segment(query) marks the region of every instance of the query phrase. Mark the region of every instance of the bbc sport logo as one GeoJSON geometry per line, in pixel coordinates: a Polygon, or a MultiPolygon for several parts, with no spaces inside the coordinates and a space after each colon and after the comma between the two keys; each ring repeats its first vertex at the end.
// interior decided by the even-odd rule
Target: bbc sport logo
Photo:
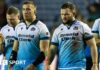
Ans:
{"type": "Polygon", "coordinates": [[[24,60],[19,60],[13,61],[3,60],[1,64],[0,65],[2,64],[6,65],[11,64],[25,64],[26,61],[24,60]]]}

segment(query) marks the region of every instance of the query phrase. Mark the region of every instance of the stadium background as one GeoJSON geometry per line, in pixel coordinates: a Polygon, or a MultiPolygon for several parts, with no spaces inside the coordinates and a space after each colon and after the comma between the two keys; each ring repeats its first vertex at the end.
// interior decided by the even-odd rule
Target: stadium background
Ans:
{"type": "MultiPolygon", "coordinates": [[[[91,28],[92,25],[91,20],[93,23],[95,19],[99,17],[100,17],[100,12],[99,14],[100,10],[100,0],[33,0],[37,7],[37,17],[42,21],[46,23],[50,30],[51,30],[60,24],[60,7],[63,3],[67,2],[71,2],[76,5],[77,11],[78,11],[77,18],[83,21],[88,23],[91,28]]],[[[4,14],[7,13],[3,11],[6,11],[7,7],[8,7],[12,5],[16,6],[17,7],[21,10],[21,6],[24,0],[0,0],[0,16],[2,15],[4,16],[0,17],[1,18],[3,19],[5,15],[4,14]],[[3,6],[4,3],[6,6],[3,6]],[[5,10],[2,9],[4,8],[5,10]],[[3,14],[1,13],[5,13],[3,14]]],[[[1,26],[3,23],[0,23],[1,26]]],[[[0,21],[4,21],[2,20],[0,20],[0,21]]]]}

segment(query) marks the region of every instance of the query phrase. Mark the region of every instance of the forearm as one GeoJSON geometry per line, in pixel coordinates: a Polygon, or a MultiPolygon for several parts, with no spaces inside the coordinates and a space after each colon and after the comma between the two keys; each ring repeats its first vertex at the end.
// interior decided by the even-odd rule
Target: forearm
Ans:
{"type": "Polygon", "coordinates": [[[36,58],[36,60],[32,63],[35,67],[44,61],[45,57],[45,56],[44,52],[40,52],[39,56],[36,58]]]}
{"type": "Polygon", "coordinates": [[[56,47],[53,47],[51,46],[48,52],[48,64],[50,65],[52,62],[57,52],[57,51],[56,47]]]}
{"type": "MultiPolygon", "coordinates": [[[[12,50],[9,61],[16,61],[17,60],[17,56],[18,46],[18,41],[16,40],[14,40],[14,42],[12,50]]],[[[11,67],[15,64],[10,64],[10,63],[8,64],[12,66],[11,67]]]]}
{"type": "Polygon", "coordinates": [[[86,41],[87,45],[90,47],[92,60],[93,64],[96,64],[94,65],[98,64],[98,56],[96,43],[94,38],[91,39],[86,41]]]}
{"type": "Polygon", "coordinates": [[[17,40],[14,40],[13,49],[12,50],[17,52],[18,50],[18,46],[19,44],[17,40]]]}
{"type": "Polygon", "coordinates": [[[43,50],[45,51],[41,51],[39,55],[36,59],[32,64],[35,66],[39,65],[41,63],[45,60],[47,61],[47,49],[43,50]]]}
{"type": "Polygon", "coordinates": [[[43,52],[44,52],[45,56],[45,60],[47,63],[48,59],[48,56],[47,58],[49,47],[49,40],[40,40],[40,51],[43,52]]]}
{"type": "Polygon", "coordinates": [[[57,58],[58,58],[56,54],[51,64],[50,65],[50,70],[57,70],[57,58]]]}
{"type": "Polygon", "coordinates": [[[91,47],[91,55],[93,64],[98,64],[98,58],[97,47],[93,47],[95,46],[91,47]]]}

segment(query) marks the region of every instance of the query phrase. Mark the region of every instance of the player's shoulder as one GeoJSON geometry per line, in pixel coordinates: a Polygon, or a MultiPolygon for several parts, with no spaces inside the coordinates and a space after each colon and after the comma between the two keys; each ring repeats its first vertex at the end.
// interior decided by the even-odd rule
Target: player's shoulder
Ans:
{"type": "Polygon", "coordinates": [[[96,24],[100,25],[99,22],[100,24],[100,18],[99,18],[95,20],[94,24],[96,24]]]}
{"type": "Polygon", "coordinates": [[[45,24],[41,21],[39,19],[36,25],[36,26],[41,27],[43,27],[47,25],[45,24]]]}
{"type": "Polygon", "coordinates": [[[81,21],[77,20],[75,24],[76,25],[83,26],[81,27],[88,26],[86,23],[81,21]]]}
{"type": "Polygon", "coordinates": [[[20,23],[16,25],[16,29],[17,28],[21,26],[25,25],[24,22],[20,22],[20,23]]]}
{"type": "Polygon", "coordinates": [[[99,18],[94,21],[100,22],[100,18],[99,18]]]}
{"type": "Polygon", "coordinates": [[[24,25],[24,22],[19,22],[21,23],[17,24],[17,26],[21,26],[24,25]]]}
{"type": "Polygon", "coordinates": [[[65,27],[64,24],[60,24],[54,31],[54,32],[58,33],[65,27]]]}
{"type": "Polygon", "coordinates": [[[37,25],[36,23],[36,27],[40,30],[45,29],[47,29],[46,23],[45,25],[42,21],[38,20],[37,25]]]}
{"type": "Polygon", "coordinates": [[[1,28],[1,32],[2,31],[6,29],[9,28],[8,24],[4,26],[1,28]]]}
{"type": "Polygon", "coordinates": [[[64,28],[64,24],[60,24],[55,30],[60,30],[63,26],[64,28]]]}

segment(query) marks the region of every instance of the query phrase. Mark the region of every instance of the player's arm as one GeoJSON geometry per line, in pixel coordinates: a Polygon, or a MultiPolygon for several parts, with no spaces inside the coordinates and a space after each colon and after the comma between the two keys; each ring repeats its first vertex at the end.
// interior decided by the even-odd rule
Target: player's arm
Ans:
{"type": "Polygon", "coordinates": [[[40,51],[43,52],[45,57],[43,58],[44,60],[43,59],[44,63],[44,69],[47,70],[48,68],[48,56],[47,58],[49,47],[50,41],[48,40],[40,40],[40,51]]]}
{"type": "Polygon", "coordinates": [[[91,32],[91,30],[87,24],[86,23],[83,27],[83,38],[87,44],[90,48],[91,54],[93,65],[91,70],[98,70],[98,66],[97,68],[98,64],[98,57],[97,48],[96,44],[95,39],[93,36],[93,35],[92,31],[94,31],[93,29],[91,32]]]}
{"type": "Polygon", "coordinates": [[[100,27],[99,22],[98,20],[95,20],[94,25],[93,23],[92,31],[96,41],[96,43],[99,47],[100,44],[99,33],[99,25],[100,27]]]}
{"type": "Polygon", "coordinates": [[[99,36],[98,33],[93,33],[93,34],[95,38],[96,44],[99,45],[100,45],[100,39],[97,37],[99,36]]]}
{"type": "Polygon", "coordinates": [[[39,32],[40,38],[39,46],[40,50],[40,53],[36,60],[35,61],[34,63],[33,61],[33,65],[37,66],[39,64],[44,61],[47,57],[46,57],[49,46],[50,38],[50,33],[47,27],[45,27],[47,26],[43,24],[42,26],[41,24],[40,30],[40,34],[39,32]],[[41,29],[41,27],[42,27],[42,28],[41,29]]]}
{"type": "MultiPolygon", "coordinates": [[[[10,61],[16,61],[17,57],[18,45],[18,40],[14,40],[13,47],[10,57],[10,61]]],[[[11,70],[11,69],[14,64],[10,64],[8,65],[9,67],[8,66],[9,70],[11,70]]]]}
{"type": "Polygon", "coordinates": [[[57,47],[56,46],[52,44],[52,46],[51,44],[48,52],[48,61],[49,59],[48,63],[50,66],[54,58],[57,53],[57,47]]]}
{"type": "Polygon", "coordinates": [[[33,61],[33,65],[36,66],[42,62],[43,62],[46,56],[49,45],[49,40],[40,40],[40,53],[36,60],[35,61],[34,63],[33,61]]]}
{"type": "MultiPolygon", "coordinates": [[[[53,60],[54,60],[55,56],[57,53],[57,47],[59,46],[58,33],[59,33],[58,30],[55,29],[53,34],[52,37],[51,42],[48,53],[48,63],[50,66],[53,60]]],[[[56,62],[55,61],[55,63],[56,63],[56,62]]]]}
{"type": "Polygon", "coordinates": [[[97,69],[98,63],[98,56],[97,49],[96,45],[95,40],[96,39],[92,38],[86,41],[87,45],[89,45],[91,52],[92,61],[93,63],[92,70],[99,70],[97,69]]]}
{"type": "Polygon", "coordinates": [[[47,55],[47,53],[49,46],[50,41],[48,40],[40,40],[40,50],[42,53],[43,51],[46,57],[47,55]]]}
{"type": "Polygon", "coordinates": [[[13,47],[13,51],[16,51],[17,53],[18,49],[18,43],[19,45],[18,40],[14,40],[13,47]]]}
{"type": "Polygon", "coordinates": [[[3,43],[3,36],[0,32],[0,52],[3,53],[4,52],[3,43]]]}
{"type": "Polygon", "coordinates": [[[10,60],[15,60],[16,61],[18,48],[18,40],[14,40],[12,52],[10,58],[10,60]]]}

